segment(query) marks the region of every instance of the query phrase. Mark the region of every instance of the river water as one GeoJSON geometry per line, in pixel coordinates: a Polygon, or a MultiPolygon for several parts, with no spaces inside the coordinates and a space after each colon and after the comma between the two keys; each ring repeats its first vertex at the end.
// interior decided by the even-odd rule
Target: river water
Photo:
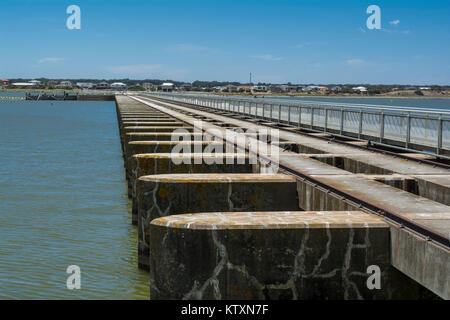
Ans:
{"type": "MultiPolygon", "coordinates": [[[[149,299],[149,275],[137,268],[137,229],[131,225],[130,203],[128,199],[114,102],[0,101],[0,299],[149,299]],[[71,264],[81,267],[81,290],[71,291],[66,286],[67,275],[66,270],[71,264]]],[[[24,96],[15,93],[11,94],[0,93],[0,96],[24,96]]]]}

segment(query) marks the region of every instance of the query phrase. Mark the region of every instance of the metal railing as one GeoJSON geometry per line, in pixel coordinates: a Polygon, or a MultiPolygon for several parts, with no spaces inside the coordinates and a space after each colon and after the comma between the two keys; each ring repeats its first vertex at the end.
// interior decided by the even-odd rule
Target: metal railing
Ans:
{"type": "Polygon", "coordinates": [[[303,101],[280,101],[264,99],[254,99],[208,95],[165,93],[151,93],[146,95],[157,97],[169,100],[227,111],[282,124],[286,124],[309,129],[363,139],[367,139],[376,142],[404,147],[408,149],[433,151],[437,154],[450,154],[450,113],[444,110],[390,106],[360,105],[341,103],[334,103],[303,101]]]}

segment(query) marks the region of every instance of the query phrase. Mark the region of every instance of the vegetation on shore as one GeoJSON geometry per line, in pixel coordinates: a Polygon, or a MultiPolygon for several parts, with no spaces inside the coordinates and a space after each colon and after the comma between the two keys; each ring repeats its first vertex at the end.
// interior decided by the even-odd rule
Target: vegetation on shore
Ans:
{"type": "MultiPolygon", "coordinates": [[[[216,93],[223,95],[274,96],[311,97],[374,97],[399,98],[403,97],[408,98],[450,98],[450,86],[441,86],[435,85],[424,87],[417,85],[400,85],[396,84],[390,85],[348,84],[329,84],[320,86],[321,90],[308,90],[304,91],[300,89],[311,86],[319,88],[319,86],[311,84],[306,84],[296,85],[289,83],[282,85],[278,84],[260,83],[256,84],[258,86],[265,86],[269,90],[262,92],[257,92],[251,88],[255,84],[227,81],[195,81],[188,84],[184,82],[170,80],[148,79],[141,80],[123,79],[112,79],[107,82],[120,82],[126,84],[129,91],[137,91],[141,92],[146,91],[144,84],[150,83],[154,85],[154,90],[165,82],[173,83],[175,87],[181,91],[202,92],[216,93]],[[282,86],[297,87],[297,90],[279,90],[282,86]],[[226,92],[229,90],[222,90],[228,86],[235,86],[234,92],[226,92]],[[363,87],[367,90],[363,92],[353,89],[356,87],[363,87]]],[[[20,87],[10,85],[0,88],[1,91],[22,92],[67,92],[76,93],[82,90],[75,87],[60,88],[44,85],[38,88],[20,87]]],[[[87,82],[95,84],[105,81],[97,79],[56,79],[38,78],[43,84],[56,83],[63,81],[69,81],[73,83],[83,82],[87,82]]],[[[30,79],[22,79],[9,79],[9,83],[21,83],[26,82],[30,79]]]]}

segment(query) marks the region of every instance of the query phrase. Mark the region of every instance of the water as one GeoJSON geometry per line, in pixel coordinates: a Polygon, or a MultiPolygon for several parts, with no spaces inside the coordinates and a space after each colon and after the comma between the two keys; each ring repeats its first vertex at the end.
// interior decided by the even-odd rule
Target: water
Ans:
{"type": "MultiPolygon", "coordinates": [[[[128,200],[114,102],[80,102],[30,101],[12,102],[0,101],[0,299],[149,299],[149,275],[137,268],[137,229],[131,225],[130,204],[128,200]],[[81,269],[81,291],[71,291],[66,288],[66,270],[69,265],[78,265],[81,269]]],[[[16,93],[7,94],[0,92],[0,96],[24,96],[16,93]]]]}

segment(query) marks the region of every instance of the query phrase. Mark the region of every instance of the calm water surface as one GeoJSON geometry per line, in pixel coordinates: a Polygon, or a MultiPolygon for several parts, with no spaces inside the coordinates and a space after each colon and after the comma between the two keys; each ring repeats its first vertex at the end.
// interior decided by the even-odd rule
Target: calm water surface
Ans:
{"type": "Polygon", "coordinates": [[[69,102],[33,101],[10,102],[0,101],[0,299],[149,299],[148,273],[137,270],[137,229],[131,225],[130,207],[124,175],[114,102],[69,102]],[[80,292],[66,290],[66,268],[70,265],[80,265],[82,275],[80,292]]]}

